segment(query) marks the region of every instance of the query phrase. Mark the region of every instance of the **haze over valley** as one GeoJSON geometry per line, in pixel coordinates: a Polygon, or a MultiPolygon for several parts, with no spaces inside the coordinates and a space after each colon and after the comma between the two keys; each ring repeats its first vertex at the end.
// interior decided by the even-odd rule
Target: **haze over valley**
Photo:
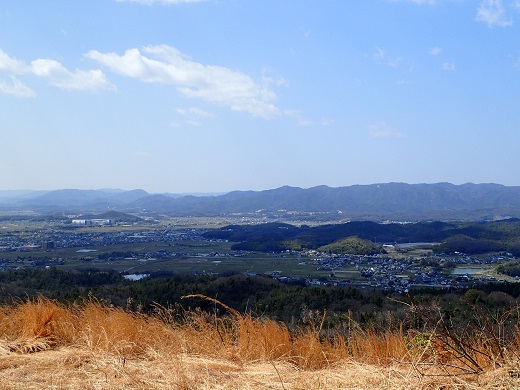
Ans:
{"type": "Polygon", "coordinates": [[[389,220],[404,221],[439,220],[493,220],[520,217],[520,187],[511,187],[495,184],[466,184],[457,186],[448,183],[426,184],[382,183],[333,188],[322,186],[305,189],[285,186],[280,188],[261,191],[236,191],[219,195],[207,195],[151,194],[143,190],[66,190],[44,191],[0,191],[0,210],[4,213],[24,212],[46,214],[60,212],[71,213],[102,212],[113,210],[140,214],[178,216],[203,216],[210,217],[239,215],[276,220],[306,219],[319,221],[350,220],[369,220],[380,221],[389,220]]]}

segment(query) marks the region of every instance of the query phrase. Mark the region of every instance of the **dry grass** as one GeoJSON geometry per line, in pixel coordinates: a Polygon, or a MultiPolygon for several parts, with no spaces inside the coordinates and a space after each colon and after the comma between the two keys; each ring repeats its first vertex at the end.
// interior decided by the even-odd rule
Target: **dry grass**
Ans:
{"type": "Polygon", "coordinates": [[[323,321],[297,330],[290,330],[283,324],[267,319],[243,315],[215,301],[230,313],[227,317],[196,310],[187,312],[179,308],[156,307],[153,314],[147,315],[105,305],[93,299],[78,305],[65,305],[42,298],[0,307],[0,388],[14,389],[49,388],[102,389],[128,388],[133,389],[252,389],[261,388],[284,389],[326,389],[331,388],[354,389],[404,389],[412,387],[420,389],[508,389],[520,387],[520,364],[516,357],[520,347],[518,336],[508,342],[501,351],[492,351],[488,340],[477,340],[465,346],[467,353],[477,359],[478,371],[450,349],[450,339],[443,339],[441,333],[435,335],[398,331],[379,333],[358,328],[350,329],[349,338],[343,337],[339,331],[324,337],[322,330],[323,321]]]}

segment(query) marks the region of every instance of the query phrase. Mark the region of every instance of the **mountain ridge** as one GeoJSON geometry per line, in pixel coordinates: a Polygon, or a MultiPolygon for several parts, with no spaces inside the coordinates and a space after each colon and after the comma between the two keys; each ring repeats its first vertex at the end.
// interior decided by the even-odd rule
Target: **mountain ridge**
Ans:
{"type": "Polygon", "coordinates": [[[127,191],[121,190],[81,190],[67,189],[50,191],[34,196],[24,191],[23,196],[10,197],[0,190],[0,208],[21,209],[32,209],[39,212],[65,210],[105,211],[113,209],[133,213],[147,212],[178,216],[220,216],[241,213],[245,214],[286,216],[290,214],[327,215],[329,219],[352,219],[383,220],[387,219],[407,221],[428,220],[484,220],[520,217],[520,186],[506,186],[501,184],[487,183],[480,184],[468,183],[457,185],[444,182],[429,184],[424,183],[414,184],[392,182],[375,184],[332,187],[321,185],[305,189],[298,187],[285,186],[261,191],[234,191],[219,195],[186,195],[174,196],[170,193],[160,194],[152,194],[140,189],[127,191]]]}

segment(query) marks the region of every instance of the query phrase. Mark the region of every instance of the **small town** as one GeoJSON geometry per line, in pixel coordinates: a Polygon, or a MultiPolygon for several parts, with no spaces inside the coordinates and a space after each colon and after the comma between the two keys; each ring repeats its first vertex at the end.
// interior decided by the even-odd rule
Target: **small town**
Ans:
{"type": "MultiPolygon", "coordinates": [[[[355,286],[361,288],[374,288],[405,293],[411,289],[429,287],[446,289],[453,288],[464,288],[492,282],[515,281],[515,278],[498,277],[494,271],[495,266],[516,259],[509,253],[472,256],[461,253],[450,254],[426,252],[413,256],[391,256],[383,254],[367,255],[345,255],[321,252],[314,250],[273,252],[262,254],[233,250],[223,251],[219,245],[227,241],[204,238],[207,229],[189,228],[176,228],[166,225],[161,225],[154,228],[128,224],[116,224],[111,220],[73,220],[70,226],[53,223],[30,225],[13,233],[5,233],[0,236],[0,271],[57,267],[102,269],[107,270],[113,267],[123,274],[138,275],[129,277],[132,281],[140,279],[140,274],[150,275],[149,266],[160,261],[163,267],[157,270],[179,273],[207,274],[212,275],[239,273],[268,276],[283,283],[313,286],[355,286]],[[293,265],[283,270],[269,269],[262,263],[266,258],[281,262],[295,261],[293,265]],[[238,260],[251,265],[245,271],[226,264],[238,260]],[[191,263],[189,267],[178,267],[179,262],[191,263]],[[159,249],[153,249],[153,243],[163,246],[159,249]],[[101,230],[94,228],[100,226],[106,227],[101,230]]],[[[395,251],[394,245],[388,244],[384,246],[390,252],[395,251]]],[[[410,248],[415,244],[406,244],[410,248]]]]}

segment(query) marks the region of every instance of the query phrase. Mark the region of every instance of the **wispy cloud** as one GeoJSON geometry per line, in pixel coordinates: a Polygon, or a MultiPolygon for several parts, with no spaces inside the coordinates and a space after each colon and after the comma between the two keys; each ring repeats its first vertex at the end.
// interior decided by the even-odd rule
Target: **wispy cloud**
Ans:
{"type": "Polygon", "coordinates": [[[378,47],[376,47],[376,50],[373,56],[378,61],[382,61],[385,59],[386,53],[384,50],[378,47]]]}
{"type": "Polygon", "coordinates": [[[116,73],[150,83],[171,84],[184,96],[188,98],[197,98],[218,105],[227,107],[235,111],[246,112],[254,116],[269,118],[280,115],[279,109],[272,103],[276,98],[275,94],[270,88],[271,80],[260,83],[256,82],[246,74],[220,66],[202,64],[192,60],[173,47],[165,45],[149,46],[140,49],[135,48],[126,50],[122,56],[116,53],[102,53],[96,50],[88,52],[85,56],[100,63],[116,73]]]}
{"type": "Polygon", "coordinates": [[[319,120],[315,120],[304,117],[301,112],[297,110],[286,110],[282,113],[287,117],[293,118],[299,126],[303,127],[316,126],[330,126],[334,124],[334,120],[326,118],[322,118],[319,120]]]}
{"type": "Polygon", "coordinates": [[[93,91],[101,89],[112,89],[113,87],[107,79],[102,71],[98,69],[85,71],[77,69],[72,72],[66,69],[63,65],[56,61],[48,59],[38,59],[31,62],[31,69],[32,73],[48,80],[51,85],[63,90],[74,90],[93,91]]]}
{"type": "Polygon", "coordinates": [[[503,27],[507,27],[512,25],[512,20],[506,15],[506,11],[503,5],[502,0],[483,0],[480,4],[477,10],[476,20],[487,24],[491,27],[496,26],[503,27]]]}
{"type": "Polygon", "coordinates": [[[441,66],[444,71],[450,72],[454,72],[455,70],[455,65],[453,61],[451,62],[444,62],[441,66]]]}
{"type": "Polygon", "coordinates": [[[197,107],[182,108],[178,107],[180,108],[176,108],[176,112],[180,115],[184,117],[187,125],[196,126],[200,125],[202,120],[206,118],[212,118],[214,115],[211,113],[197,107]]]}
{"type": "Polygon", "coordinates": [[[28,66],[23,62],[11,57],[0,48],[0,71],[11,73],[27,73],[29,70],[28,66]]]}
{"type": "Polygon", "coordinates": [[[20,97],[32,97],[37,96],[35,92],[20,81],[14,76],[11,76],[12,85],[10,85],[0,80],[0,92],[20,97]]]}
{"type": "Polygon", "coordinates": [[[431,49],[430,47],[429,53],[433,56],[437,56],[441,54],[442,52],[442,48],[438,47],[432,47],[431,49]]]}
{"type": "Polygon", "coordinates": [[[397,85],[402,86],[408,85],[412,84],[412,82],[408,80],[402,79],[398,80],[396,82],[397,85]]]}
{"type": "Polygon", "coordinates": [[[395,57],[386,62],[388,66],[396,68],[397,67],[401,64],[402,60],[402,58],[400,57],[395,57]]]}
{"type": "Polygon", "coordinates": [[[403,138],[404,134],[390,127],[390,126],[383,122],[383,123],[374,124],[369,127],[369,133],[370,137],[375,138],[403,138]]]}
{"type": "Polygon", "coordinates": [[[376,47],[376,51],[374,52],[373,56],[376,61],[376,62],[381,63],[394,68],[398,67],[402,61],[402,57],[390,57],[388,56],[386,51],[378,47],[376,47]]]}
{"type": "Polygon", "coordinates": [[[18,75],[31,74],[46,79],[53,86],[63,90],[95,91],[103,89],[114,89],[114,87],[108,80],[104,74],[100,69],[90,70],[83,70],[77,69],[74,71],[67,70],[61,63],[51,59],[38,59],[34,60],[29,63],[11,57],[0,48],[0,71],[9,74],[13,83],[12,87],[3,82],[0,91],[19,96],[35,96],[35,92],[25,85],[13,75],[18,75]]]}
{"type": "Polygon", "coordinates": [[[207,0],[115,0],[118,2],[136,3],[144,5],[162,4],[163,5],[174,5],[184,3],[193,3],[205,1],[207,0]]]}

